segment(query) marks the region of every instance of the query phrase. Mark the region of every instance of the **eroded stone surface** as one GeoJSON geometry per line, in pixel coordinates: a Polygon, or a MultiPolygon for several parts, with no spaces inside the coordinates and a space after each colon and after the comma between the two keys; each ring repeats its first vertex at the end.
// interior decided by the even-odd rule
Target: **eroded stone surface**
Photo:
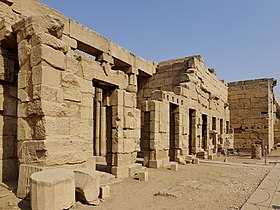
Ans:
{"type": "Polygon", "coordinates": [[[98,198],[100,191],[100,173],[96,172],[94,169],[82,168],[80,169],[76,169],[74,170],[75,178],[75,188],[78,193],[82,198],[80,198],[84,200],[89,204],[97,204],[98,202],[98,198]]]}
{"type": "Polygon", "coordinates": [[[66,169],[48,169],[43,171],[35,173],[31,175],[31,209],[46,210],[52,209],[56,210],[67,209],[71,208],[75,203],[75,179],[73,171],[66,169]]]}
{"type": "MultiPolygon", "coordinates": [[[[93,31],[68,18],[35,0],[3,0],[0,6],[0,39],[1,43],[0,64],[0,143],[0,177],[2,181],[8,178],[17,179],[18,161],[22,169],[26,166],[31,168],[64,167],[95,166],[90,159],[95,155],[100,160],[106,159],[106,170],[119,178],[131,177],[136,171],[137,156],[142,155],[144,166],[154,168],[168,167],[172,161],[184,164],[188,161],[198,164],[199,160],[191,157],[212,158],[220,151],[250,144],[256,139],[260,139],[267,143],[269,151],[274,144],[273,133],[277,144],[279,133],[279,104],[275,98],[272,90],[276,83],[274,79],[266,79],[233,83],[228,84],[218,78],[214,68],[208,68],[200,55],[156,63],[144,60],[93,31]]],[[[19,178],[19,192],[23,198],[28,194],[28,179],[32,171],[21,170],[19,178]]],[[[100,177],[102,182],[108,178],[100,177]]]]}

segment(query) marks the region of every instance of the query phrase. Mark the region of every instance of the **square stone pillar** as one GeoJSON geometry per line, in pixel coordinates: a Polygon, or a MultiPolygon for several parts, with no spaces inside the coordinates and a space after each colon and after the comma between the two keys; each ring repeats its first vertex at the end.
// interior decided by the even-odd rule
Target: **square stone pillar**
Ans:
{"type": "MultiPolygon", "coordinates": [[[[18,76],[18,155],[20,164],[42,167],[50,167],[71,164],[72,166],[90,163],[93,151],[93,125],[92,81],[89,81],[78,71],[79,65],[71,63],[69,57],[71,56],[70,47],[62,41],[63,30],[64,26],[60,20],[50,15],[39,15],[25,18],[13,26],[13,30],[16,32],[17,36],[20,70],[18,76]]],[[[19,180],[28,180],[31,174],[19,171],[19,180]]],[[[18,189],[27,189],[28,181],[25,183],[19,182],[18,189]]]]}
{"type": "Polygon", "coordinates": [[[124,90],[116,89],[112,94],[110,99],[110,103],[112,107],[112,133],[111,148],[107,148],[107,164],[111,173],[119,177],[129,177],[129,167],[136,162],[137,152],[140,151],[140,110],[136,108],[136,94],[124,90]]]}
{"type": "Polygon", "coordinates": [[[169,103],[162,102],[154,100],[150,100],[142,102],[142,110],[145,116],[145,112],[149,112],[149,119],[145,119],[142,123],[142,129],[146,131],[142,134],[143,147],[142,147],[144,154],[144,165],[149,167],[154,168],[166,167],[169,162],[169,158],[168,154],[169,150],[169,103]],[[149,120],[149,123],[145,124],[145,120],[149,120]],[[145,128],[145,126],[149,126],[149,129],[145,128]]]}

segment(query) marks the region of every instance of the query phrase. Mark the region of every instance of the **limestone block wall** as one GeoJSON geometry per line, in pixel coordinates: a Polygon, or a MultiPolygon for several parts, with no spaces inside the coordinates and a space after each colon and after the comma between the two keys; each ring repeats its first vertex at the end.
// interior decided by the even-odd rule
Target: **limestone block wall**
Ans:
{"type": "MultiPolygon", "coordinates": [[[[183,160],[186,155],[195,153],[202,150],[208,151],[210,153],[217,152],[218,148],[222,148],[227,138],[233,140],[231,135],[229,135],[229,115],[227,89],[227,83],[218,79],[214,69],[208,69],[204,63],[201,56],[194,56],[185,58],[167,61],[158,64],[157,71],[153,77],[145,80],[141,84],[137,95],[142,102],[142,129],[143,133],[141,140],[144,145],[148,145],[144,143],[148,139],[152,141],[149,137],[148,132],[161,135],[162,131],[157,127],[150,130],[146,128],[147,120],[146,116],[153,115],[153,112],[146,110],[147,104],[154,103],[165,104],[169,109],[160,109],[160,113],[170,117],[170,119],[164,129],[167,135],[165,138],[162,138],[166,145],[165,150],[169,150],[166,154],[170,160],[178,161],[183,160]]],[[[145,157],[145,151],[148,146],[144,146],[144,159],[145,157]]],[[[153,148],[150,145],[149,150],[157,150],[153,148]]]]}
{"type": "Polygon", "coordinates": [[[128,166],[136,161],[136,153],[139,149],[140,127],[140,110],[136,108],[136,93],[137,89],[136,76],[132,71],[127,74],[123,70],[111,69],[112,58],[103,53],[96,58],[77,51],[63,41],[63,25],[61,21],[53,16],[45,15],[41,16],[33,16],[26,18],[14,25],[14,29],[17,33],[19,51],[27,53],[19,54],[20,66],[18,90],[20,99],[19,110],[19,159],[22,164],[34,164],[48,166],[85,163],[93,156],[106,156],[108,165],[111,172],[120,176],[128,176],[128,166]]]}
{"type": "Polygon", "coordinates": [[[18,109],[18,157],[21,164],[34,164],[40,166],[49,166],[80,163],[86,162],[92,153],[92,104],[87,104],[89,100],[92,100],[92,82],[84,77],[83,70],[79,65],[71,62],[72,55],[69,46],[61,40],[64,26],[61,21],[56,18],[47,15],[45,16],[37,16],[26,18],[15,24],[13,28],[17,34],[20,70],[18,76],[18,96],[19,100],[18,109]]]}
{"type": "Polygon", "coordinates": [[[17,145],[17,89],[16,85],[18,68],[17,57],[16,52],[10,52],[6,49],[3,46],[7,40],[3,37],[1,41],[0,54],[0,183],[10,181],[16,179],[18,174],[17,145]]]}
{"type": "Polygon", "coordinates": [[[252,80],[229,83],[229,101],[231,116],[231,126],[234,130],[235,148],[252,147],[250,146],[258,140],[263,140],[270,150],[273,146],[274,142],[274,135],[273,131],[274,119],[273,88],[276,84],[276,81],[272,79],[258,79],[256,80],[252,80]]]}
{"type": "Polygon", "coordinates": [[[20,0],[0,1],[0,35],[6,39],[7,46],[11,46],[15,49],[20,69],[18,75],[17,94],[18,100],[17,109],[17,146],[19,162],[26,173],[20,180],[26,180],[30,174],[28,167],[56,166],[63,165],[92,166],[92,156],[105,157],[110,171],[118,176],[127,176],[130,165],[135,162],[137,152],[140,148],[140,110],[137,101],[138,78],[150,76],[155,72],[156,63],[147,61],[131,53],[97,33],[66,17],[62,14],[42,4],[36,0],[28,0],[24,2],[20,0]]]}

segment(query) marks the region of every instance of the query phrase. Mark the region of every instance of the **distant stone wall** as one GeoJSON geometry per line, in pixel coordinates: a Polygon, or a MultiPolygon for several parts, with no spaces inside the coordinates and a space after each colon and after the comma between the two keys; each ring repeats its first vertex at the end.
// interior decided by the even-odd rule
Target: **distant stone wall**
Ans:
{"type": "Polygon", "coordinates": [[[274,79],[258,79],[256,80],[252,80],[236,82],[229,83],[229,102],[231,121],[231,126],[234,130],[235,148],[243,148],[245,147],[250,148],[256,141],[261,140],[268,145],[269,150],[273,147],[274,141],[274,134],[273,130],[274,120],[274,115],[273,92],[272,90],[276,83],[274,79]]]}
{"type": "Polygon", "coordinates": [[[274,129],[274,142],[275,144],[280,143],[280,122],[279,120],[276,124],[275,122],[274,129]]]}

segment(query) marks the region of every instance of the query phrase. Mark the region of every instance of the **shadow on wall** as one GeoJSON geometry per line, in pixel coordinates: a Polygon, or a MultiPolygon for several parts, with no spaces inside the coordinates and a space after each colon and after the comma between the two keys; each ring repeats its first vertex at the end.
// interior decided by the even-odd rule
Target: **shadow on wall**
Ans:
{"type": "Polygon", "coordinates": [[[17,181],[18,175],[18,169],[17,146],[17,75],[19,67],[18,63],[17,54],[17,50],[11,49],[7,47],[3,47],[3,42],[2,40],[0,50],[0,134],[1,132],[0,141],[0,179],[1,177],[0,183],[2,182],[9,186],[17,181]]]}

